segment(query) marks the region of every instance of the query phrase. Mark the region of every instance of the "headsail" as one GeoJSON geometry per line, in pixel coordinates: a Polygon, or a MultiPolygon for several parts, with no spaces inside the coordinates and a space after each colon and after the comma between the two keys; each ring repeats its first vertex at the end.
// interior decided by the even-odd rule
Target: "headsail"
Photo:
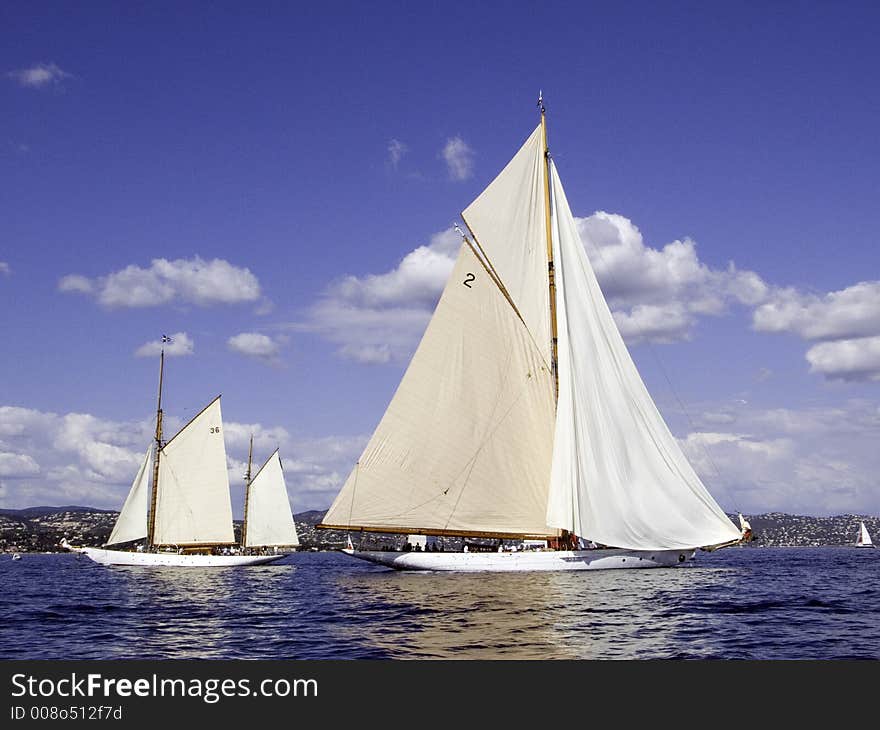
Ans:
{"type": "Polygon", "coordinates": [[[397,529],[401,532],[481,532],[554,536],[555,530],[547,527],[545,518],[552,449],[554,402],[552,379],[541,349],[470,247],[463,243],[451,275],[425,333],[388,408],[355,467],[322,522],[327,526],[397,529]]]}
{"type": "Polygon", "coordinates": [[[292,514],[279,454],[277,449],[250,482],[246,516],[247,524],[245,547],[266,546],[297,546],[299,542],[292,514]]]}
{"type": "Polygon", "coordinates": [[[508,164],[480,195],[462,212],[462,216],[505,287],[537,344],[546,364],[551,362],[551,325],[548,292],[549,287],[544,198],[544,150],[542,129],[539,125],[508,164]]]}
{"type": "Polygon", "coordinates": [[[110,545],[142,539],[147,536],[147,517],[150,475],[152,470],[152,461],[153,443],[148,446],[141,465],[136,475],[124,504],[106,544],[110,545]]]}
{"type": "Polygon", "coordinates": [[[605,545],[639,550],[682,549],[721,544],[740,539],[740,533],[702,484],[667,427],[639,375],[613,319],[583,247],[555,167],[551,161],[551,182],[556,270],[559,353],[559,396],[547,523],[605,545]]]}
{"type": "Polygon", "coordinates": [[[167,443],[161,450],[157,493],[154,544],[161,545],[230,544],[234,542],[231,505],[219,395],[167,443]]]}

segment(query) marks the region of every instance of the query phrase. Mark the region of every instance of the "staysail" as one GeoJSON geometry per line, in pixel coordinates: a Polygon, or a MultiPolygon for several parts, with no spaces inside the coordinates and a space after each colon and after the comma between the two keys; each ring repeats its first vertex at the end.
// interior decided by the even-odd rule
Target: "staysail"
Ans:
{"type": "Polygon", "coordinates": [[[544,194],[544,150],[542,128],[540,124],[508,164],[480,195],[461,214],[476,238],[490,265],[506,289],[532,335],[546,363],[551,363],[551,330],[544,194]]]}
{"type": "Polygon", "coordinates": [[[557,173],[551,161],[552,216],[556,266],[559,366],[559,396],[547,523],[608,546],[642,550],[679,549],[715,545],[739,539],[740,533],[702,484],[661,417],[628,352],[588,260],[557,173]]]}
{"type": "Polygon", "coordinates": [[[150,475],[152,471],[152,459],[153,443],[147,448],[144,458],[115,524],[106,545],[112,545],[142,539],[147,536],[147,517],[150,475]]]}
{"type": "Polygon", "coordinates": [[[199,545],[230,544],[234,542],[231,503],[219,395],[160,450],[158,487],[156,495],[154,543],[158,545],[199,545]]]}
{"type": "Polygon", "coordinates": [[[291,510],[279,454],[277,449],[250,482],[245,519],[247,525],[245,547],[268,546],[297,546],[299,542],[291,510]]]}
{"type": "Polygon", "coordinates": [[[350,476],[324,518],[323,524],[430,534],[478,532],[546,536],[557,534],[545,521],[552,449],[554,406],[553,384],[544,352],[468,244],[463,244],[451,275],[423,337],[392,400],[350,476]]]}

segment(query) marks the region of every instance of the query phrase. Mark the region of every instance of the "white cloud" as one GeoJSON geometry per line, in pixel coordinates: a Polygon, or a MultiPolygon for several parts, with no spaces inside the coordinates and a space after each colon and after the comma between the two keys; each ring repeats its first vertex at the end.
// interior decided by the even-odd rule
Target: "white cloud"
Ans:
{"type": "Polygon", "coordinates": [[[229,338],[226,346],[233,351],[268,363],[277,364],[279,360],[279,343],[264,334],[250,332],[239,334],[229,338]]]}
{"type": "Polygon", "coordinates": [[[448,139],[441,153],[442,157],[446,163],[449,176],[452,180],[459,181],[466,180],[472,175],[473,165],[473,151],[467,143],[457,135],[456,137],[448,139]]]}
{"type": "Polygon", "coordinates": [[[408,152],[408,146],[404,143],[396,139],[391,139],[388,144],[388,162],[391,168],[396,170],[402,157],[408,152]]]}
{"type": "Polygon", "coordinates": [[[822,374],[828,379],[853,381],[868,380],[880,381],[880,336],[825,342],[815,345],[807,351],[806,358],[810,365],[810,371],[822,374]]]}
{"type": "MultiPolygon", "coordinates": [[[[12,406],[0,406],[0,506],[14,508],[42,505],[78,504],[106,509],[120,509],[153,434],[153,414],[141,420],[111,421],[90,414],[78,413],[59,414],[12,406]]],[[[258,468],[275,449],[279,448],[293,510],[327,509],[366,444],[367,436],[294,437],[283,427],[226,420],[224,427],[230,482],[235,500],[240,499],[250,436],[254,434],[254,467],[258,468]]],[[[173,434],[187,419],[166,413],[166,433],[173,434]]]]}
{"type": "Polygon", "coordinates": [[[58,286],[60,292],[71,292],[89,294],[93,292],[95,288],[91,280],[83,276],[72,274],[60,278],[58,286]]]}
{"type": "Polygon", "coordinates": [[[13,406],[1,406],[0,411],[0,434],[4,439],[4,454],[0,459],[0,475],[3,479],[0,501],[4,506],[17,508],[40,505],[85,504],[101,508],[116,508],[120,506],[151,437],[152,426],[148,420],[121,423],[98,418],[89,414],[73,413],[62,415],[13,406]]]}
{"type": "Polygon", "coordinates": [[[138,348],[134,353],[136,357],[152,357],[160,354],[163,348],[167,357],[192,355],[194,351],[194,343],[187,333],[183,332],[178,332],[170,335],[171,341],[163,343],[161,339],[156,340],[145,343],[138,348]]]}
{"type": "Polygon", "coordinates": [[[149,269],[133,265],[105,276],[91,279],[75,274],[63,277],[59,282],[59,291],[95,294],[100,303],[108,308],[158,306],[176,301],[204,306],[257,301],[260,296],[260,287],[257,277],[246,268],[237,267],[222,259],[208,261],[196,256],[191,259],[179,259],[172,261],[162,258],[153,260],[149,269]]]}
{"type": "Polygon", "coordinates": [[[36,461],[29,455],[5,452],[0,451],[0,477],[21,477],[34,475],[40,473],[40,468],[36,461]]]}
{"type": "Polygon", "coordinates": [[[60,84],[66,78],[70,78],[72,75],[66,72],[54,63],[40,63],[28,68],[11,71],[7,75],[24,87],[37,88],[60,84]]]}
{"type": "Polygon", "coordinates": [[[0,261],[0,273],[7,276],[11,274],[11,269],[8,263],[0,261]]]}
{"type": "Polygon", "coordinates": [[[754,311],[754,328],[759,331],[770,332],[792,332],[808,340],[850,339],[880,334],[880,281],[863,281],[845,289],[828,293],[823,296],[802,293],[793,288],[777,289],[768,300],[754,311]]]}
{"type": "MultiPolygon", "coordinates": [[[[700,317],[721,315],[733,305],[751,306],[763,300],[770,289],[756,273],[738,270],[731,262],[725,270],[712,269],[698,260],[695,243],[689,239],[673,242],[658,250],[646,246],[637,227],[625,217],[600,211],[588,217],[576,219],[583,243],[623,336],[631,343],[647,340],[665,343],[688,339],[700,317]]],[[[339,355],[365,363],[381,363],[406,359],[411,354],[428,321],[453,266],[462,240],[452,228],[432,236],[431,242],[408,253],[395,268],[384,273],[345,277],[329,286],[321,300],[311,309],[306,329],[319,332],[340,346],[339,355]]]]}
{"type": "Polygon", "coordinates": [[[774,290],[766,302],[756,308],[753,317],[753,327],[756,331],[778,333],[793,333],[808,341],[824,341],[810,347],[806,354],[812,372],[823,375],[826,379],[850,381],[880,380],[880,281],[863,281],[849,287],[820,296],[801,292],[791,287],[774,290]]]}
{"type": "Polygon", "coordinates": [[[370,274],[361,277],[347,276],[329,286],[320,299],[309,311],[306,323],[298,328],[317,332],[339,346],[338,353],[343,357],[370,364],[406,359],[410,356],[429,319],[453,266],[456,253],[461,244],[460,236],[452,228],[433,235],[428,245],[418,247],[405,256],[395,268],[382,274],[370,274]]]}
{"type": "Polygon", "coordinates": [[[590,261],[623,335],[630,342],[645,340],[664,342],[688,339],[699,317],[722,315],[732,305],[754,306],[767,296],[769,288],[755,272],[738,270],[732,262],[726,269],[713,269],[699,260],[695,241],[688,238],[671,242],[658,249],[646,246],[640,231],[630,220],[621,215],[597,211],[593,215],[575,220],[590,261]]]}
{"type": "Polygon", "coordinates": [[[707,411],[709,416],[700,418],[708,426],[689,434],[681,443],[685,453],[716,499],[728,510],[738,509],[754,514],[777,510],[801,514],[880,513],[880,494],[877,490],[876,474],[880,472],[880,454],[876,447],[880,434],[880,407],[868,400],[852,400],[838,407],[791,409],[760,409],[741,402],[730,403],[707,411]],[[724,424],[714,418],[722,414],[724,424]]]}

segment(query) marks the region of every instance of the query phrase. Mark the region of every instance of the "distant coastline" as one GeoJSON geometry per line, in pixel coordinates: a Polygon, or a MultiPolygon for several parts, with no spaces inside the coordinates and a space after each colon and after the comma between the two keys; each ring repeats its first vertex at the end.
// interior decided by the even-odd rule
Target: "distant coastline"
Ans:
{"type": "MultiPolygon", "coordinates": [[[[0,553],[26,553],[64,552],[58,543],[65,537],[74,544],[98,546],[106,542],[118,514],[117,511],[72,505],[59,507],[42,506],[19,509],[0,509],[0,553]]],[[[759,515],[746,515],[753,529],[754,538],[748,547],[798,547],[845,546],[854,544],[860,521],[864,521],[871,535],[880,535],[880,517],[846,514],[827,517],[818,517],[772,512],[759,515]]],[[[344,547],[347,535],[343,530],[318,531],[315,527],[325,515],[324,511],[312,510],[293,515],[302,549],[334,550],[344,547]]],[[[375,536],[366,533],[366,540],[380,540],[386,543],[400,538],[387,535],[375,536]]],[[[240,521],[234,523],[237,540],[240,536],[240,521]]],[[[355,533],[352,538],[358,543],[361,534],[355,533]]],[[[731,513],[730,518],[736,522],[736,515],[731,513]]]]}

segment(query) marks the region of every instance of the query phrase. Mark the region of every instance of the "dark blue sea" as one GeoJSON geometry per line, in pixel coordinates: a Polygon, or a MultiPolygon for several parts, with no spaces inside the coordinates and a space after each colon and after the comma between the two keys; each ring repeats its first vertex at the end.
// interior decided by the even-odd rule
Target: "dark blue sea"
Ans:
{"type": "Polygon", "coordinates": [[[880,659],[880,549],[745,547],[700,554],[684,568],[520,574],[399,573],[368,564],[338,553],[298,552],[271,566],[202,570],[102,567],[82,556],[25,554],[19,562],[0,555],[0,658],[5,659],[795,659],[880,659]]]}

